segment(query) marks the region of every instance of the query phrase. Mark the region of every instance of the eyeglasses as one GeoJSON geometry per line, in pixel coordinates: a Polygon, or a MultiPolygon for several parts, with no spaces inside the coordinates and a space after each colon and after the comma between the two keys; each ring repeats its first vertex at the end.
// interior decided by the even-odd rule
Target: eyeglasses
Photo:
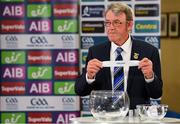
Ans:
{"type": "Polygon", "coordinates": [[[109,21],[105,21],[104,24],[106,27],[110,27],[111,25],[111,24],[115,27],[122,25],[123,23],[127,23],[126,22],[118,21],[120,20],[116,20],[111,22],[109,21]]]}

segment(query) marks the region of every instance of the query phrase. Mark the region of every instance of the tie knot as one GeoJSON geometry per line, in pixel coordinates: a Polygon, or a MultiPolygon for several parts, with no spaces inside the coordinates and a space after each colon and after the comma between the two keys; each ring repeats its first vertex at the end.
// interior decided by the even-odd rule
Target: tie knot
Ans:
{"type": "Polygon", "coordinates": [[[116,60],[123,60],[122,55],[121,57],[121,52],[124,50],[120,47],[119,46],[116,50],[116,55],[117,53],[115,61],[116,60]]]}
{"type": "Polygon", "coordinates": [[[121,47],[119,47],[116,49],[117,55],[120,55],[123,50],[121,47]]]}

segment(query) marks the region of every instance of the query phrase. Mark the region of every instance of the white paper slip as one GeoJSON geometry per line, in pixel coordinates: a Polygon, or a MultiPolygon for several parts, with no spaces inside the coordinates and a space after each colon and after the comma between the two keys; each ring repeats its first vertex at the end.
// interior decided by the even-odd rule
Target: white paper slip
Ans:
{"type": "Polygon", "coordinates": [[[128,62],[122,61],[103,61],[102,64],[103,62],[102,66],[105,67],[118,67],[131,66],[138,66],[139,65],[139,61],[137,60],[132,60],[128,62]]]}

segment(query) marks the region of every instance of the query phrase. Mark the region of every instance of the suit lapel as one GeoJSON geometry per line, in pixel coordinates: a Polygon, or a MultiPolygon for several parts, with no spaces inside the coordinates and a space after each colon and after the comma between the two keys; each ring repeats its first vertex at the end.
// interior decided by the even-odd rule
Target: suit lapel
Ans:
{"type": "MultiPolygon", "coordinates": [[[[110,53],[111,43],[109,40],[108,43],[105,45],[104,52],[102,55],[103,55],[103,60],[108,61],[110,60],[110,53]]],[[[105,75],[107,78],[107,87],[109,90],[112,89],[111,77],[110,68],[108,67],[109,68],[104,68],[105,70],[105,74],[107,75],[105,75]]]]}
{"type": "MultiPolygon", "coordinates": [[[[138,41],[133,40],[133,37],[132,39],[132,45],[131,56],[130,60],[139,60],[139,53],[138,50],[139,52],[138,48],[139,48],[137,44],[138,41]]],[[[128,77],[127,90],[129,91],[130,90],[133,83],[134,83],[133,79],[134,81],[135,69],[137,67],[130,67],[129,70],[128,77]]],[[[141,42],[140,40],[139,42],[141,42]]]]}

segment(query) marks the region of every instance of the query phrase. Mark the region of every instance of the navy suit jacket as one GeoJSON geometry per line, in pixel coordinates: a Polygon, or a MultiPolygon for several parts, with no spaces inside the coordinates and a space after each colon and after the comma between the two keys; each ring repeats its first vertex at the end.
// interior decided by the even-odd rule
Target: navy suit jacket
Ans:
{"type": "MultiPolygon", "coordinates": [[[[132,39],[132,41],[131,60],[140,60],[146,57],[151,60],[153,64],[154,78],[153,82],[147,83],[144,78],[144,76],[141,70],[136,67],[130,67],[129,70],[127,86],[127,90],[130,100],[130,109],[135,109],[137,104],[142,104],[149,103],[151,97],[152,98],[157,98],[161,97],[162,93],[162,84],[163,86],[161,75],[161,69],[160,60],[159,56],[158,49],[151,45],[143,41],[132,39]]],[[[78,94],[76,95],[85,96],[90,94],[92,90],[112,90],[111,76],[109,67],[103,68],[96,74],[95,80],[92,84],[88,84],[86,80],[86,72],[87,62],[90,60],[95,58],[101,61],[106,61],[110,60],[110,51],[111,45],[110,41],[99,45],[93,46],[89,48],[86,65],[84,70],[83,71],[82,75],[76,79],[75,88],[75,92],[78,94]]]]}

